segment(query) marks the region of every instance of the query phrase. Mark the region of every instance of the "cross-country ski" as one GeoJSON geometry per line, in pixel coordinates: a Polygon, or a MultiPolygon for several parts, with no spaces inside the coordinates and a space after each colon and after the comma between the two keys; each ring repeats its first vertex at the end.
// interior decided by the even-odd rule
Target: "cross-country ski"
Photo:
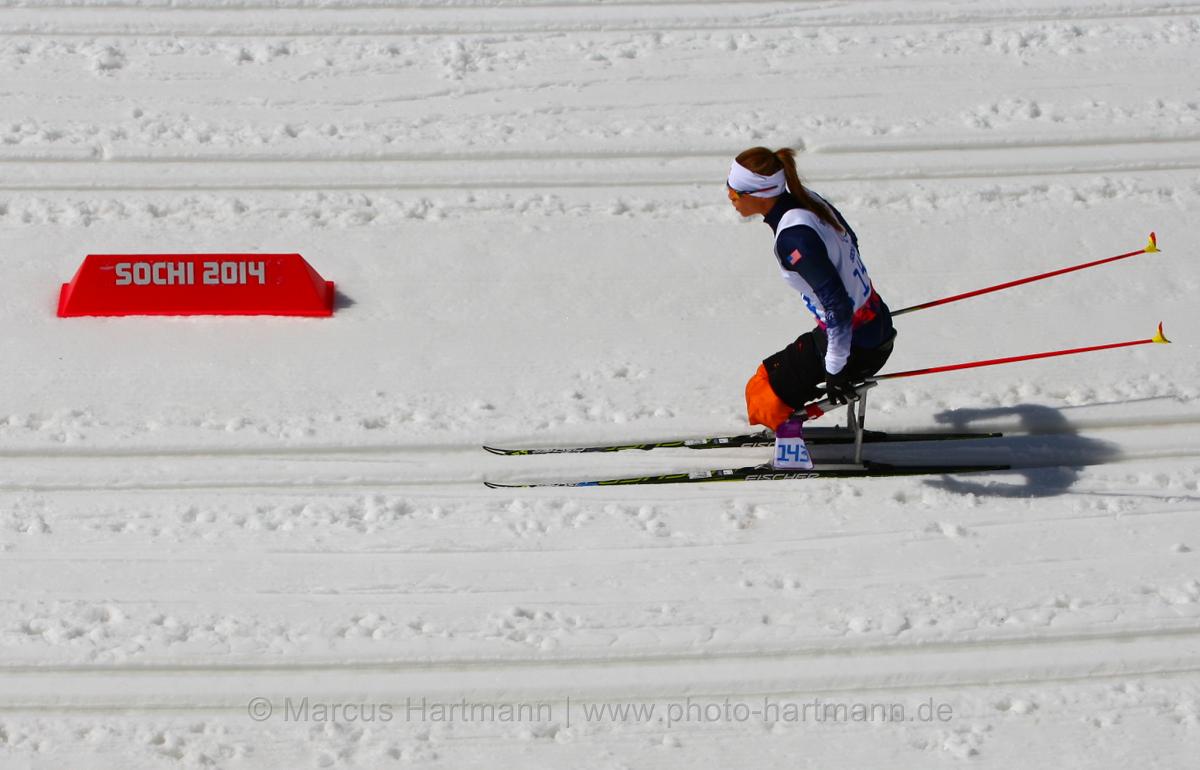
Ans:
{"type": "MultiPolygon", "coordinates": [[[[775,436],[771,431],[756,431],[743,434],[684,439],[674,439],[623,444],[522,448],[483,446],[485,450],[493,454],[508,456],[555,454],[605,453],[622,451],[684,448],[694,450],[774,446],[775,436]]],[[[976,438],[998,438],[1004,434],[997,432],[981,433],[927,432],[891,432],[863,430],[863,443],[891,443],[949,441],[976,438]]],[[[853,444],[856,439],[854,432],[847,428],[828,428],[819,427],[806,430],[805,437],[806,442],[813,445],[836,444],[853,444]]]]}
{"type": "Polygon", "coordinates": [[[628,477],[623,478],[564,482],[540,482],[509,484],[497,482],[485,482],[489,488],[587,487],[704,483],[711,482],[760,481],[791,481],[821,479],[843,479],[921,475],[954,474],[1009,470],[1011,466],[998,464],[923,465],[895,465],[868,462],[856,464],[838,464],[820,465],[809,469],[791,470],[777,469],[770,463],[734,468],[628,477]]]}

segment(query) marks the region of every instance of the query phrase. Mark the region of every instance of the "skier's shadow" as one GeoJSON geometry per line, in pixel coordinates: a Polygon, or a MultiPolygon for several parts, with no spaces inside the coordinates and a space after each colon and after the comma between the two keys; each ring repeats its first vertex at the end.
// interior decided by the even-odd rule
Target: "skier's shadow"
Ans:
{"type": "Polygon", "coordinates": [[[1005,450],[1013,473],[1024,478],[1019,484],[973,481],[971,476],[948,476],[925,482],[932,486],[955,493],[997,497],[1047,497],[1066,493],[1078,480],[1083,467],[1112,461],[1120,456],[1119,447],[1110,443],[1077,435],[1075,428],[1059,410],[1041,405],[1024,404],[1011,407],[975,408],[948,410],[935,415],[935,420],[957,432],[987,430],[981,423],[1011,422],[1008,418],[1017,418],[1021,434],[986,441],[989,446],[1005,450]]]}

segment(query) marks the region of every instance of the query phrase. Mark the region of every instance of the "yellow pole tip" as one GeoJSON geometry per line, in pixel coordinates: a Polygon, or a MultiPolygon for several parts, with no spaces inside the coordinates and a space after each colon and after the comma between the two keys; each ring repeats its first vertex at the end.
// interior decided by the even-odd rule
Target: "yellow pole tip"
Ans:
{"type": "Polygon", "coordinates": [[[1152,342],[1162,344],[1169,344],[1171,341],[1164,336],[1163,325],[1160,321],[1156,333],[1152,339],[1152,342]]]}
{"type": "Polygon", "coordinates": [[[1146,253],[1154,253],[1160,251],[1157,245],[1156,232],[1151,232],[1149,238],[1148,244],[1145,250],[1146,253]]]}

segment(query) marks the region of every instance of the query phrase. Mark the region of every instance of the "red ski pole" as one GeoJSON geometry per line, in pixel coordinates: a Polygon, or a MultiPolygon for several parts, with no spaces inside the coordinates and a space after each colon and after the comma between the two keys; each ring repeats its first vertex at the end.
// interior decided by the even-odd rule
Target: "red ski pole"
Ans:
{"type": "Polygon", "coordinates": [[[1086,347],[970,362],[920,369],[877,375],[869,379],[879,380],[890,379],[1004,364],[1037,359],[1069,355],[1102,350],[1156,343],[1165,344],[1170,342],[1163,333],[1162,323],[1160,323],[1156,333],[1152,338],[1139,340],[1106,344],[1086,347]]]}
{"type": "Polygon", "coordinates": [[[1157,246],[1156,235],[1152,232],[1149,237],[1148,245],[1143,249],[1053,271],[1016,280],[968,292],[931,301],[894,311],[890,315],[896,316],[954,302],[961,300],[1068,273],[1147,253],[1155,253],[1159,251],[1157,246]]]}

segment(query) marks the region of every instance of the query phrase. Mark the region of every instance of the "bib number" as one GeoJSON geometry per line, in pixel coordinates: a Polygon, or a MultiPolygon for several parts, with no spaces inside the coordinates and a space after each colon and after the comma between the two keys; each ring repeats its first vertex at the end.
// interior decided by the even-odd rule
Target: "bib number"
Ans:
{"type": "Polygon", "coordinates": [[[802,438],[779,438],[776,442],[776,451],[773,464],[776,469],[812,469],[814,466],[805,442],[802,438]]]}

